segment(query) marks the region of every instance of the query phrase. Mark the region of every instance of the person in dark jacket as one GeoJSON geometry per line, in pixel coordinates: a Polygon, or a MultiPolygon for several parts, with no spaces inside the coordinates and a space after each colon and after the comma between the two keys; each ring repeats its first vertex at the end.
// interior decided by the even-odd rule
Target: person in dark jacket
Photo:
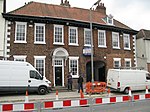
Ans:
{"type": "Polygon", "coordinates": [[[68,83],[68,91],[71,90],[72,92],[72,76],[70,71],[68,77],[67,75],[68,83]]]}
{"type": "Polygon", "coordinates": [[[83,77],[80,75],[78,79],[78,93],[79,93],[81,89],[83,93],[83,77]]]}

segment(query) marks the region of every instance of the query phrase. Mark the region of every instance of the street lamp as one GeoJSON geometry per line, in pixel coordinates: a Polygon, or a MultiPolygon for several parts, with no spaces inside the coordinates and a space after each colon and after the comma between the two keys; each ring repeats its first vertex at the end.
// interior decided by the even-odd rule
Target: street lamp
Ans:
{"type": "Polygon", "coordinates": [[[93,39],[92,26],[92,10],[93,6],[97,5],[97,3],[98,5],[101,0],[98,0],[98,1],[94,3],[90,9],[90,25],[91,39],[91,67],[92,81],[93,84],[94,80],[94,75],[93,62],[93,39]]]}

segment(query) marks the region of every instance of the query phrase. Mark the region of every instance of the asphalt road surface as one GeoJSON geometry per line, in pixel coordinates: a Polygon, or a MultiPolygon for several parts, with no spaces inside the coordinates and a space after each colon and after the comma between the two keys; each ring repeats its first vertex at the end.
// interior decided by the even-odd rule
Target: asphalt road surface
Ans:
{"type": "Polygon", "coordinates": [[[60,109],[44,110],[40,111],[43,112],[150,112],[150,100],[144,100],[142,101],[131,102],[121,103],[111,104],[99,105],[95,105],[91,107],[92,106],[86,107],[80,107],[66,108],[60,109]]]}

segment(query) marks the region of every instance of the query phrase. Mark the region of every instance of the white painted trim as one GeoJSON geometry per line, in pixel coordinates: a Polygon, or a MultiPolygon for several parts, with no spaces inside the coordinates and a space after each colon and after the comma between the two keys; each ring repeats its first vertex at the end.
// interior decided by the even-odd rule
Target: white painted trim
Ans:
{"type": "Polygon", "coordinates": [[[79,45],[78,42],[78,27],[75,27],[69,26],[69,27],[68,31],[69,29],[68,34],[69,32],[68,37],[69,35],[68,39],[69,43],[68,41],[69,45],[78,46],[79,45]],[[75,29],[76,31],[76,43],[70,43],[70,29],[75,29]]]}
{"type": "Polygon", "coordinates": [[[14,43],[27,43],[26,39],[27,29],[27,22],[16,22],[15,29],[15,39],[14,43]],[[17,26],[18,24],[23,25],[25,25],[25,40],[23,41],[18,40],[20,41],[16,40],[17,27],[17,26]]]}
{"type": "Polygon", "coordinates": [[[45,60],[46,56],[34,56],[34,66],[36,69],[36,59],[39,59],[44,60],[44,68],[43,66],[44,70],[44,77],[45,75],[45,60]]]}
{"type": "Polygon", "coordinates": [[[69,71],[71,69],[70,66],[70,60],[77,60],[77,74],[76,75],[72,75],[72,78],[78,78],[79,76],[79,57],[73,56],[75,57],[71,56],[69,58],[69,71]]]}
{"type": "Polygon", "coordinates": [[[98,30],[98,47],[107,48],[106,43],[106,31],[104,30],[98,30]],[[99,45],[99,35],[100,31],[102,33],[104,33],[104,45],[99,45]]]}
{"type": "Polygon", "coordinates": [[[117,32],[112,32],[112,45],[113,49],[120,49],[120,44],[119,33],[117,32]],[[118,46],[116,47],[113,46],[113,34],[117,35],[118,39],[118,46]]]}
{"type": "Polygon", "coordinates": [[[45,39],[45,24],[39,23],[35,23],[34,30],[34,44],[46,44],[45,39]],[[43,26],[44,28],[44,36],[43,39],[44,37],[43,41],[36,41],[36,26],[43,26]]]}
{"type": "Polygon", "coordinates": [[[54,24],[54,28],[53,37],[53,44],[58,45],[64,45],[64,26],[62,25],[58,25],[54,24]],[[55,42],[55,27],[63,28],[62,29],[62,42],[61,43],[57,42],[55,42]]]}

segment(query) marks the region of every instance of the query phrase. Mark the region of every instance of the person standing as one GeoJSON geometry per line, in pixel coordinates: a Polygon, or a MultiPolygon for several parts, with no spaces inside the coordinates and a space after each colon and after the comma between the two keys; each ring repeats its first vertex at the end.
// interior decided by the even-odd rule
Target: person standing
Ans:
{"type": "Polygon", "coordinates": [[[68,77],[67,75],[68,83],[68,91],[71,90],[72,92],[72,76],[70,71],[68,77]]]}
{"type": "Polygon", "coordinates": [[[81,89],[83,93],[83,77],[80,75],[78,79],[78,93],[79,93],[81,89]]]}

